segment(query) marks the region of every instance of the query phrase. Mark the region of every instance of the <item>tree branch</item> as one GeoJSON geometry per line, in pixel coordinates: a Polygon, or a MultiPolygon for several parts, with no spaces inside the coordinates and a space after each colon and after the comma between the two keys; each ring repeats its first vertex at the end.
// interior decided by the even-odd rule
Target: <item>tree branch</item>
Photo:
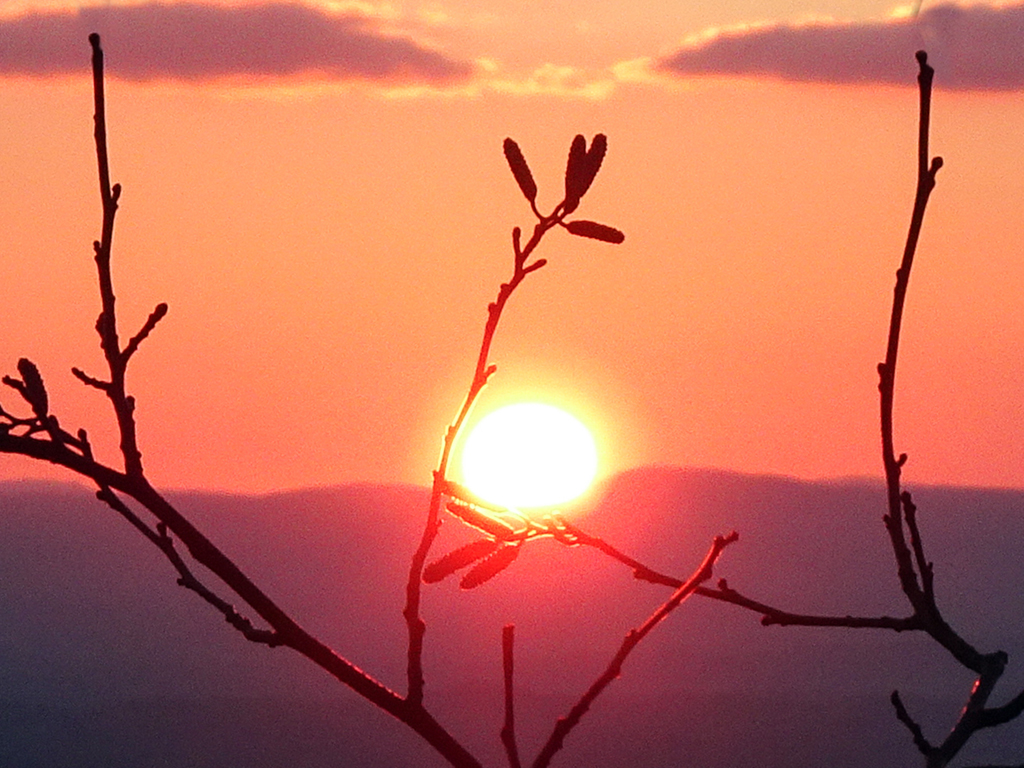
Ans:
{"type": "MultiPolygon", "coordinates": [[[[75,376],[89,385],[103,389],[113,405],[119,428],[124,472],[96,462],[83,429],[77,440],[61,430],[53,416],[28,422],[10,417],[0,430],[0,452],[18,454],[59,465],[89,479],[100,488],[99,497],[122,515],[165,553],[180,574],[179,583],[196,592],[223,613],[230,623],[253,641],[292,648],[381,709],[409,726],[456,768],[480,768],[480,763],[421,706],[407,701],[308,633],[150,485],[144,474],[135,436],[134,399],[125,394],[124,379],[128,359],[164,314],[166,305],[159,305],[123,352],[119,348],[114,310],[115,302],[110,264],[113,227],[120,187],[109,183],[103,86],[103,55],[98,34],[89,37],[92,48],[96,144],[103,215],[102,237],[93,245],[103,308],[96,325],[111,375],[110,382],[102,382],[79,372],[75,376]],[[195,579],[175,549],[170,534],[178,537],[194,560],[209,570],[270,626],[269,630],[256,629],[232,607],[195,579]],[[152,513],[158,522],[154,532],[113,491],[121,493],[152,513]],[[36,438],[41,427],[49,431],[51,440],[36,438]],[[12,427],[26,426],[25,434],[12,434],[12,427]]],[[[35,383],[38,373],[30,382],[21,382],[35,410],[43,406],[35,383]]],[[[27,363],[18,362],[24,380],[27,363]]]]}
{"type": "Polygon", "coordinates": [[[113,285],[110,263],[114,223],[121,191],[120,184],[111,186],[107,145],[103,66],[104,59],[99,35],[94,33],[88,37],[92,48],[92,66],[94,97],[94,133],[103,217],[100,240],[94,242],[94,248],[102,307],[96,326],[110,373],[110,382],[104,389],[114,409],[120,436],[120,448],[124,461],[125,473],[142,477],[141,453],[138,448],[134,418],[134,399],[125,393],[125,376],[128,357],[121,352],[118,336],[113,285]]]}
{"type": "MultiPolygon", "coordinates": [[[[547,265],[546,259],[529,260],[547,232],[563,223],[566,215],[573,210],[599,170],[606,147],[606,138],[600,134],[594,137],[590,152],[584,151],[582,163],[572,150],[566,172],[566,194],[549,216],[542,215],[536,205],[536,186],[520,149],[512,139],[505,139],[504,150],[514,177],[537,219],[532,235],[525,246],[521,244],[522,230],[516,226],[512,232],[513,258],[513,274],[509,281],[501,284],[496,299],[490,304],[473,376],[467,394],[455,419],[446,431],[438,463],[434,472],[430,503],[420,543],[411,560],[406,590],[406,603],[403,613],[407,626],[407,699],[414,704],[422,704],[424,685],[422,662],[423,645],[426,626],[420,614],[421,592],[425,563],[439,530],[443,498],[449,486],[447,475],[452,449],[479,395],[497,368],[489,362],[490,351],[504,308],[512,295],[527,275],[547,265]]],[[[573,143],[574,149],[580,141],[586,144],[582,136],[577,136],[573,143]]]]}
{"type": "Polygon", "coordinates": [[[503,626],[502,641],[504,693],[504,710],[505,714],[503,726],[500,733],[500,739],[505,749],[509,764],[509,768],[521,768],[516,739],[514,705],[514,625],[503,626]]]}
{"type": "Polygon", "coordinates": [[[123,357],[126,363],[137,350],[139,345],[152,331],[160,320],[167,314],[168,306],[166,303],[160,303],[149,316],[141,330],[133,337],[132,337],[122,353],[123,357]]]}
{"type": "Polygon", "coordinates": [[[547,768],[556,753],[562,749],[566,737],[580,721],[600,694],[621,674],[622,665],[638,644],[664,619],[695,591],[701,583],[711,578],[714,564],[726,546],[738,540],[738,534],[733,532],[726,536],[716,536],[702,564],[641,626],[628,632],[619,649],[605,670],[582,696],[566,716],[558,720],[552,733],[533,764],[533,768],[547,768]]]}
{"type": "MultiPolygon", "coordinates": [[[[881,617],[826,616],[797,614],[781,610],[744,596],[729,587],[726,579],[720,579],[716,589],[700,586],[694,591],[696,595],[729,603],[760,614],[762,625],[868,628],[890,629],[898,632],[924,629],[923,621],[915,616],[903,618],[881,617]]],[[[558,522],[570,538],[559,538],[568,545],[591,546],[632,569],[636,579],[676,588],[681,586],[682,582],[674,577],[656,571],[622,552],[599,537],[588,534],[569,522],[559,517],[558,522]]]]}
{"type": "Polygon", "coordinates": [[[928,757],[936,750],[926,739],[920,726],[909,714],[904,705],[898,692],[894,690],[890,697],[890,701],[895,709],[897,718],[900,722],[904,724],[910,732],[914,743],[922,754],[928,757]]]}
{"type": "Polygon", "coordinates": [[[903,491],[900,496],[902,504],[918,573],[920,574],[925,597],[931,605],[935,606],[934,585],[934,571],[933,564],[926,559],[923,546],[923,540],[917,525],[916,512],[917,508],[913,502],[911,492],[903,491]]]}
{"type": "Polygon", "coordinates": [[[896,560],[901,587],[916,612],[923,612],[927,607],[914,567],[912,557],[904,536],[901,493],[901,469],[906,460],[905,454],[897,458],[893,445],[893,406],[896,368],[902,319],[912,264],[922,228],[925,211],[930,194],[935,185],[935,177],[942,164],[941,158],[937,157],[929,163],[928,147],[930,116],[931,90],[934,71],[927,63],[927,54],[920,50],[916,56],[919,66],[918,80],[920,100],[918,150],[918,179],[910,225],[895,286],[885,361],[879,365],[880,414],[883,460],[886,481],[889,512],[884,519],[896,560]]]}
{"type": "Polygon", "coordinates": [[[830,616],[799,614],[784,611],[746,597],[730,588],[725,579],[720,579],[716,590],[701,586],[697,591],[698,595],[732,604],[761,614],[761,625],[769,626],[839,627],[861,629],[885,629],[899,632],[920,630],[924,629],[924,624],[916,615],[900,618],[885,616],[876,617],[830,616]]]}
{"type": "Polygon", "coordinates": [[[166,557],[179,574],[178,584],[194,592],[224,615],[227,622],[241,633],[248,640],[274,647],[281,644],[276,632],[258,629],[252,625],[251,621],[236,611],[232,605],[219,597],[199,581],[188,567],[177,551],[164,523],[159,523],[155,532],[124,504],[109,487],[101,487],[96,494],[97,498],[105,503],[121,515],[157,547],[166,557]]]}

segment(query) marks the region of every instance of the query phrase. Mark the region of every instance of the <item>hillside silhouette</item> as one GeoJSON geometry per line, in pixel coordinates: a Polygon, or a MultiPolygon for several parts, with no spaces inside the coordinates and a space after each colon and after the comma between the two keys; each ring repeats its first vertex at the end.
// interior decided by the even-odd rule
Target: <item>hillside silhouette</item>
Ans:
{"type": "MultiPolygon", "coordinates": [[[[246,644],[204,603],[174,584],[174,572],[149,543],[79,486],[11,482],[0,487],[0,765],[7,766],[423,766],[443,765],[432,749],[288,650],[246,644]]],[[[892,714],[887,695],[896,687],[920,714],[926,730],[944,728],[963,702],[940,694],[970,688],[963,671],[923,637],[881,631],[762,627],[754,613],[695,597],[654,631],[554,764],[566,766],[691,766],[698,768],[913,765],[918,755],[892,714]]],[[[652,466],[613,477],[577,524],[661,571],[683,575],[693,570],[713,535],[737,529],[742,539],[724,555],[715,573],[749,596],[797,612],[905,615],[881,519],[885,495],[880,482],[818,482],[652,466]]],[[[427,699],[443,720],[490,764],[500,764],[500,626],[513,621],[517,628],[517,693],[522,745],[530,754],[580,691],[599,673],[626,633],[667,596],[666,588],[636,581],[629,570],[594,551],[543,541],[531,543],[509,570],[479,590],[460,592],[455,578],[425,589],[427,699]]],[[[404,685],[405,626],[400,615],[409,556],[416,545],[429,492],[419,487],[356,485],[258,496],[177,492],[171,499],[306,627],[393,687],[404,685]]],[[[1023,684],[1024,491],[912,486],[935,570],[938,594],[952,620],[964,624],[967,638],[989,651],[998,638],[1012,659],[1004,684],[1009,692],[1023,684]]],[[[1016,760],[1024,750],[1024,724],[1013,723],[991,739],[982,732],[962,756],[975,762],[1016,760]]],[[[438,554],[470,539],[464,527],[453,522],[443,525],[438,554]]]]}

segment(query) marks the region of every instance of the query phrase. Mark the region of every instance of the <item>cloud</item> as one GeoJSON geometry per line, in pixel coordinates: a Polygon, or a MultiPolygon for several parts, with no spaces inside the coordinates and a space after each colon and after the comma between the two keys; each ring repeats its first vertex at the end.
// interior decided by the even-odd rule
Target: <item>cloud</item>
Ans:
{"type": "Polygon", "coordinates": [[[484,62],[483,71],[495,70],[485,81],[488,88],[496,92],[522,96],[551,96],[582,99],[596,101],[606,98],[612,93],[616,83],[613,74],[608,71],[590,71],[567,65],[559,65],[549,62],[544,64],[525,75],[517,76],[497,72],[495,66],[484,62]]]}
{"type": "Polygon", "coordinates": [[[224,78],[314,76],[327,79],[443,84],[464,80],[474,72],[471,64],[447,57],[406,37],[384,33],[380,20],[353,13],[337,14],[296,3],[279,2],[238,6],[222,6],[188,3],[91,7],[56,13],[33,13],[0,19],[0,75],[45,76],[85,72],[89,64],[88,33],[100,32],[106,54],[106,69],[111,75],[134,81],[163,80],[205,81],[224,78]]]}
{"type": "Polygon", "coordinates": [[[948,4],[929,8],[916,17],[900,16],[881,21],[858,23],[818,22],[795,25],[763,25],[713,31],[687,42],[680,50],[655,62],[656,70],[684,77],[717,75],[736,76],[765,76],[797,82],[913,84],[916,70],[913,53],[924,48],[936,70],[935,86],[948,89],[1001,91],[1024,90],[1024,5],[989,6],[984,5],[962,6],[948,4]]]}

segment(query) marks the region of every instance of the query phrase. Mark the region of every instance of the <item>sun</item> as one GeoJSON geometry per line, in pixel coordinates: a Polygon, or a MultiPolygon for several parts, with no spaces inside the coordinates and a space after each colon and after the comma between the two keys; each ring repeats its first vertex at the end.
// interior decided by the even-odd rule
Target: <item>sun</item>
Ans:
{"type": "Polygon", "coordinates": [[[517,403],[497,409],[480,420],[466,439],[462,452],[462,479],[470,490],[491,503],[517,508],[546,507],[570,501],[583,493],[592,483],[597,473],[598,459],[594,438],[584,424],[571,414],[557,407],[540,403],[517,403]]]}

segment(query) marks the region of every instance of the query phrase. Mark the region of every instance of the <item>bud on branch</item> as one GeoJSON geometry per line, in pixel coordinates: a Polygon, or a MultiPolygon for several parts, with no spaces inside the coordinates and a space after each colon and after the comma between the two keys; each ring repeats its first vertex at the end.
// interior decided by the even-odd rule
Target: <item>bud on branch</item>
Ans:
{"type": "Polygon", "coordinates": [[[591,221],[583,220],[569,222],[565,224],[566,229],[572,234],[614,244],[621,244],[624,240],[624,233],[612,227],[591,221]]]}
{"type": "Polygon", "coordinates": [[[506,138],[503,145],[505,157],[519,187],[528,201],[534,204],[537,194],[537,187],[531,172],[519,147],[513,139],[506,138]]]}

